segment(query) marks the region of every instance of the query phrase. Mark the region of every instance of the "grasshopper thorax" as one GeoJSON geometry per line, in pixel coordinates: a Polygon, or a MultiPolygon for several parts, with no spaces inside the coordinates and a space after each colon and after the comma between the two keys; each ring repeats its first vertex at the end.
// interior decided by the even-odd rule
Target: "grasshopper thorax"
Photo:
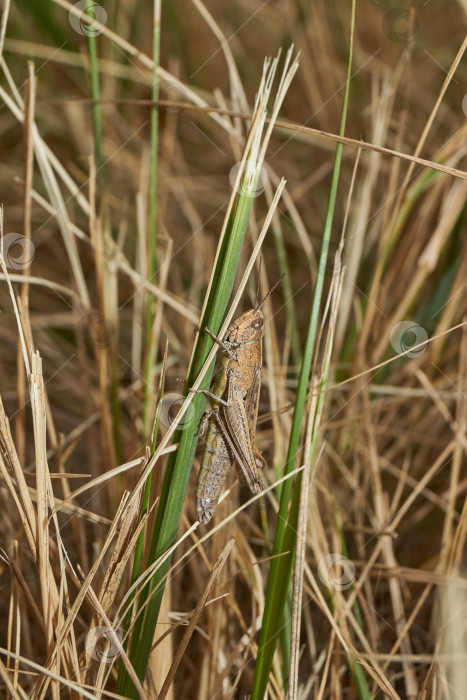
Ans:
{"type": "Polygon", "coordinates": [[[261,310],[251,309],[230,324],[228,331],[228,340],[232,343],[244,343],[252,341],[258,341],[262,339],[264,335],[264,318],[261,310]]]}

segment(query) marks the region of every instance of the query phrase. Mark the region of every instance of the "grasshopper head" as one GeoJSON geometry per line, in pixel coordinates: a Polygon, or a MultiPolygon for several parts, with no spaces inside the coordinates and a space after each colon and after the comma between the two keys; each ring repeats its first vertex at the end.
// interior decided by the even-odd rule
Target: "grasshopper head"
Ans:
{"type": "Polygon", "coordinates": [[[253,340],[261,340],[264,335],[264,318],[261,309],[251,309],[230,324],[228,331],[228,337],[230,342],[237,343],[247,342],[253,340]]]}
{"type": "Polygon", "coordinates": [[[264,317],[261,309],[265,302],[283,278],[285,274],[284,272],[279,279],[269,291],[257,307],[246,312],[241,316],[230,324],[227,332],[229,342],[234,343],[244,343],[250,341],[258,341],[262,339],[264,335],[264,317]]]}

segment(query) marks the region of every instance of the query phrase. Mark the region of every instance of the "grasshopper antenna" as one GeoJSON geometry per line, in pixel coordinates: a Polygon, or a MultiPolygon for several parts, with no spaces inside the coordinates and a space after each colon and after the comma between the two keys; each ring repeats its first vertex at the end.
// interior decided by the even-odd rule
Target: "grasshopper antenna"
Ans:
{"type": "Polygon", "coordinates": [[[254,302],[254,307],[256,308],[257,303],[259,295],[260,285],[260,280],[262,265],[262,257],[260,257],[259,261],[259,265],[257,281],[257,285],[256,294],[254,302]]]}
{"type": "Polygon", "coordinates": [[[255,309],[255,313],[261,309],[265,302],[280,283],[284,277],[286,273],[284,272],[280,277],[270,289],[261,302],[255,309]]]}

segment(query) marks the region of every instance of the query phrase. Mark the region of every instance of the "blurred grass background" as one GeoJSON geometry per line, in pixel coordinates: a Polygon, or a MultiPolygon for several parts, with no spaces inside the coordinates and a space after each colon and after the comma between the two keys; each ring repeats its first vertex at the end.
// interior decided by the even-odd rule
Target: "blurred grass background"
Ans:
{"type": "MultiPolygon", "coordinates": [[[[140,2],[76,3],[74,15],[65,0],[15,0],[2,6],[4,37],[0,75],[0,189],[4,212],[4,258],[17,297],[26,350],[19,345],[18,321],[3,272],[0,285],[1,505],[0,693],[14,697],[57,697],[78,682],[115,692],[119,655],[98,667],[99,654],[89,657],[91,627],[111,623],[130,586],[139,511],[117,510],[126,489],[134,490],[152,433],[162,372],[165,378],[156,446],[177,412],[195,338],[235,177],[265,59],[294,44],[300,67],[286,95],[267,152],[262,176],[239,261],[237,283],[245,269],[280,177],[288,181],[262,249],[261,289],[266,291],[286,268],[289,274],[268,305],[258,442],[269,466],[263,480],[269,485],[282,476],[330,189],[336,143],[325,135],[339,133],[349,54],[351,2],[174,2],[161,4],[157,184],[152,176],[153,6],[140,2]],[[54,498],[63,499],[86,482],[136,458],[143,461],[80,494],[45,528],[54,498]],[[30,372],[34,349],[40,353],[43,369],[30,372]],[[152,226],[156,232],[155,268],[149,255],[152,226]],[[79,15],[89,6],[98,24],[91,25],[79,15]],[[96,108],[102,123],[102,153],[96,135],[96,108]],[[83,581],[102,554],[103,560],[84,588],[83,581]],[[299,124],[317,131],[298,133],[286,124],[299,124]],[[46,685],[44,667],[61,679],[46,685]],[[61,650],[57,640],[63,632],[71,647],[61,650]],[[151,216],[151,196],[157,199],[157,219],[151,216]],[[89,584],[104,610],[90,599],[89,584]]],[[[395,151],[389,154],[345,144],[324,285],[326,296],[335,277],[333,264],[346,220],[342,283],[328,386],[309,493],[300,638],[291,639],[289,597],[268,687],[269,697],[286,697],[290,648],[299,649],[299,697],[461,698],[467,682],[465,633],[466,435],[466,266],[465,203],[466,121],[465,2],[358,1],[346,136],[395,151]],[[460,172],[447,174],[403,157],[414,155],[460,172]]],[[[190,615],[202,598],[213,566],[232,537],[235,542],[166,693],[188,698],[245,697],[251,694],[280,487],[229,521],[229,515],[249,496],[236,486],[218,507],[215,532],[195,524],[194,490],[201,451],[199,447],[187,491],[176,547],[157,625],[145,688],[148,698],[161,690],[190,615]]],[[[164,454],[153,470],[143,562],[147,554],[166,461],[164,454]]],[[[252,274],[237,315],[254,304],[257,274],[252,274]]],[[[319,374],[324,358],[323,347],[316,349],[314,374],[319,374]]],[[[306,455],[305,424],[300,441],[306,455]]]]}

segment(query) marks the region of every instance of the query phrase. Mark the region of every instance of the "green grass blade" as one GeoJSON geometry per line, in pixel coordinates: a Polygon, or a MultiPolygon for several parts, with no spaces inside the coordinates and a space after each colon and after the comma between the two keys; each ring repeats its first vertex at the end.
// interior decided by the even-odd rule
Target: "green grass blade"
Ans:
{"type": "MultiPolygon", "coordinates": [[[[151,98],[152,102],[150,118],[150,161],[149,184],[148,231],[148,280],[155,282],[157,262],[156,240],[157,232],[157,198],[158,176],[159,110],[158,106],[159,92],[159,81],[158,72],[160,56],[160,35],[161,9],[160,0],[156,0],[154,11],[153,44],[153,65],[151,98]]],[[[156,347],[157,339],[153,337],[154,310],[152,296],[148,295],[146,319],[146,341],[147,355],[145,365],[145,399],[143,409],[143,429],[146,437],[149,431],[151,396],[152,392],[151,377],[154,364],[156,360],[156,347]]],[[[150,478],[148,484],[150,488],[150,478]]]]}
{"type": "MultiPolygon", "coordinates": [[[[258,650],[251,699],[262,700],[266,691],[270,671],[278,637],[292,569],[295,549],[295,531],[297,522],[301,480],[300,475],[296,481],[288,520],[289,507],[292,488],[291,479],[283,483],[273,553],[266,593],[262,625],[258,643],[258,650]]],[[[299,448],[299,443],[317,331],[330,240],[339,180],[343,144],[337,144],[332,179],[318,268],[306,341],[299,377],[287,458],[284,473],[287,474],[294,470],[299,448]]],[[[355,15],[355,0],[352,5],[349,60],[339,135],[344,136],[349,96],[355,15]]]]}

